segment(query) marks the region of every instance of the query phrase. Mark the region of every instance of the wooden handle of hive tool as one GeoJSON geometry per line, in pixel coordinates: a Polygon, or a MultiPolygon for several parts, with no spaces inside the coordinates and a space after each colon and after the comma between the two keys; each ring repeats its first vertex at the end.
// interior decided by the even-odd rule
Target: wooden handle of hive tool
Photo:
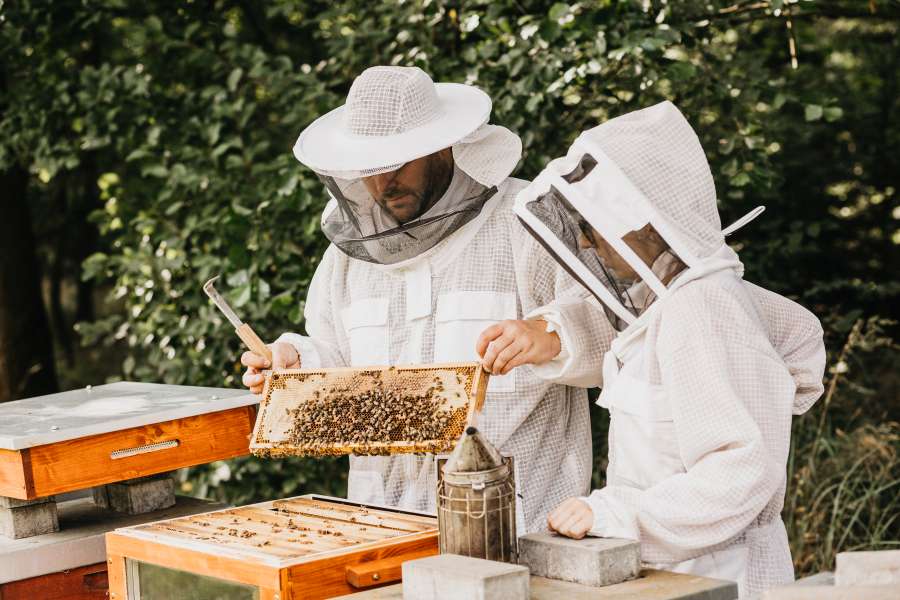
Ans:
{"type": "Polygon", "coordinates": [[[401,581],[402,576],[402,562],[411,558],[406,555],[365,562],[346,566],[346,582],[355,588],[360,589],[401,581]]]}
{"type": "Polygon", "coordinates": [[[253,352],[266,358],[272,363],[272,354],[270,348],[262,341],[249,324],[244,323],[235,330],[237,334],[247,347],[253,352]]]}

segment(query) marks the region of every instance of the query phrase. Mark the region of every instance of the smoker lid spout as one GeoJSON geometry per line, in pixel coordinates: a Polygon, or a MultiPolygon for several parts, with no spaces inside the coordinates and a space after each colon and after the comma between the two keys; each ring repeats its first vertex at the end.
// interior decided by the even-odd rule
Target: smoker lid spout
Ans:
{"type": "Polygon", "coordinates": [[[444,472],[474,472],[491,470],[503,465],[503,458],[497,449],[474,427],[469,426],[464,432],[444,466],[444,472]]]}

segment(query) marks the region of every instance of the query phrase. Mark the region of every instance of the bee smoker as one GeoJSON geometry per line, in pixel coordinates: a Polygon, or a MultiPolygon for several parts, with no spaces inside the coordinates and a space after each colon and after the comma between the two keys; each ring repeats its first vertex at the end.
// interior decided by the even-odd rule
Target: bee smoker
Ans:
{"type": "Polygon", "coordinates": [[[439,469],[437,488],[437,506],[440,552],[456,554],[510,563],[517,563],[517,548],[514,471],[512,458],[503,456],[471,425],[466,430],[443,467],[439,469]]]}

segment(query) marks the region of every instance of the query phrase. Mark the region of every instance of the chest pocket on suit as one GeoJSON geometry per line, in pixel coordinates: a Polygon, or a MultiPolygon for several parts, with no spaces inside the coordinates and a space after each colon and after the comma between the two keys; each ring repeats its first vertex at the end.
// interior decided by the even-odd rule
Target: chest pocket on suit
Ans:
{"type": "Polygon", "coordinates": [[[679,447],[668,397],[662,387],[620,372],[605,396],[611,413],[611,438],[614,446],[610,451],[612,460],[609,468],[614,477],[622,478],[623,482],[645,490],[673,474],[686,472],[680,457],[679,447]]]}
{"type": "MultiPolygon", "coordinates": [[[[435,318],[434,361],[438,363],[447,362],[462,362],[479,360],[475,348],[478,337],[487,327],[503,320],[517,318],[516,299],[514,293],[501,293],[485,291],[463,291],[443,294],[438,297],[435,318]]],[[[488,389],[492,392],[514,392],[516,388],[515,382],[516,370],[505,376],[491,377],[488,389]]]]}
{"type": "Polygon", "coordinates": [[[349,339],[351,362],[354,366],[377,366],[389,364],[388,298],[370,298],[356,301],[341,311],[341,316],[345,330],[349,339]]]}

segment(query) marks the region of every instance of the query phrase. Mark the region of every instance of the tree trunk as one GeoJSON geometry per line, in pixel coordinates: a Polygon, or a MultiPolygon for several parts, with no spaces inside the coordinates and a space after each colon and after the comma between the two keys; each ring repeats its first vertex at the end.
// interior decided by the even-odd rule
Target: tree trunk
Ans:
{"type": "Polygon", "coordinates": [[[53,344],[40,288],[40,277],[31,220],[26,195],[28,176],[24,170],[15,167],[0,174],[0,187],[5,195],[3,217],[0,221],[0,402],[54,392],[58,390],[53,356],[53,344]]]}

